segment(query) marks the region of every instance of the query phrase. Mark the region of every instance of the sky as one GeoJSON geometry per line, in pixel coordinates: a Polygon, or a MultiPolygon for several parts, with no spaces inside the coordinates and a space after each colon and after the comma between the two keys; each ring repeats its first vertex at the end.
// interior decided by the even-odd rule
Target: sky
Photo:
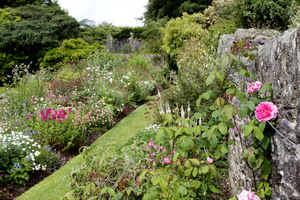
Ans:
{"type": "Polygon", "coordinates": [[[110,23],[116,26],[127,27],[132,27],[143,26],[142,21],[138,21],[136,18],[142,17],[146,10],[145,6],[146,6],[149,0],[58,0],[58,3],[62,9],[67,10],[70,16],[74,17],[77,21],[81,21],[87,19],[95,21],[96,25],[100,24],[104,22],[110,23]]]}

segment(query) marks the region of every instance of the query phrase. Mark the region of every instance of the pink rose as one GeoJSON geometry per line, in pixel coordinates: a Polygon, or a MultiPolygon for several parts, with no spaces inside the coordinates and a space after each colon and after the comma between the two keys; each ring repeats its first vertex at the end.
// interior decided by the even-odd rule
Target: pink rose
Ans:
{"type": "Polygon", "coordinates": [[[248,82],[249,87],[247,91],[247,92],[251,94],[255,91],[259,91],[262,85],[262,83],[258,81],[255,82],[249,83],[248,82]]]}
{"type": "Polygon", "coordinates": [[[213,163],[213,158],[207,157],[207,162],[211,164],[213,163]]]}
{"type": "Polygon", "coordinates": [[[271,102],[262,102],[256,107],[255,112],[255,116],[259,122],[265,122],[270,120],[274,120],[276,118],[278,111],[278,109],[276,105],[275,105],[271,102]]]}
{"type": "Polygon", "coordinates": [[[251,192],[251,188],[249,191],[243,190],[242,191],[239,195],[237,195],[238,200],[260,200],[260,199],[259,197],[255,195],[255,192],[251,192]]]}

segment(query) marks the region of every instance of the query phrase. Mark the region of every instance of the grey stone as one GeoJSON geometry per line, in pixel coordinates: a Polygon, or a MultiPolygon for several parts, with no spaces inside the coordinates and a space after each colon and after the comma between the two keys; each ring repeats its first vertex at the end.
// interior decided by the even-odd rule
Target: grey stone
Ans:
{"type": "MultiPolygon", "coordinates": [[[[254,29],[238,29],[235,34],[227,35],[223,35],[219,43],[218,54],[223,55],[230,52],[230,48],[232,41],[245,40],[269,40],[265,45],[259,45],[257,50],[254,51],[256,57],[254,61],[243,59],[242,60],[246,65],[249,71],[253,72],[259,81],[266,83],[271,83],[273,88],[273,101],[277,106],[279,111],[276,123],[276,128],[290,140],[300,148],[300,67],[300,24],[297,29],[286,31],[282,34],[276,31],[268,30],[263,31],[254,29]]],[[[283,137],[275,132],[271,143],[272,147],[271,160],[272,172],[270,182],[272,189],[272,199],[300,199],[300,151],[292,145],[283,137]]],[[[248,189],[253,188],[253,184],[252,173],[247,170],[244,162],[241,157],[241,148],[237,145],[229,147],[229,170],[230,181],[233,195],[239,187],[240,191],[243,188],[248,189]]],[[[246,90],[247,87],[246,82],[252,82],[255,80],[237,75],[233,75],[241,89],[246,90]]],[[[233,132],[230,132],[229,139],[234,139],[238,145],[240,140],[233,132]]],[[[244,122],[240,120],[240,125],[244,122]]]]}

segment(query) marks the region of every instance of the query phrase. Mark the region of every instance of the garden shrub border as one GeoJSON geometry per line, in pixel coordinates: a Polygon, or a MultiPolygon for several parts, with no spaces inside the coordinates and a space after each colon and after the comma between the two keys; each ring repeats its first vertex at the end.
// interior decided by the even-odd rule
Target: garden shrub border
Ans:
{"type": "MultiPolygon", "coordinates": [[[[58,200],[62,198],[66,193],[70,191],[69,184],[70,179],[68,176],[72,167],[79,166],[82,160],[82,156],[83,155],[79,154],[65,165],[51,175],[46,178],[41,182],[37,184],[31,188],[19,197],[18,196],[17,200],[40,199],[47,200],[45,199],[54,200],[58,200]]],[[[111,143],[110,149],[112,154],[115,153],[113,148],[121,143],[141,130],[147,127],[150,123],[150,119],[145,116],[144,112],[147,105],[145,104],[138,108],[128,116],[122,120],[114,127],[108,131],[103,135],[96,141],[91,145],[92,151],[96,152],[95,151],[97,146],[111,143]]]]}

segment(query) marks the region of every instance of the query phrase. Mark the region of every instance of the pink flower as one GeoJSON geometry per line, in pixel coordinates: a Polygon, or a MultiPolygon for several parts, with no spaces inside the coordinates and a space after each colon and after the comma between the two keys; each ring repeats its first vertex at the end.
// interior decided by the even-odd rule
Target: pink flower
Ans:
{"type": "Polygon", "coordinates": [[[247,92],[251,94],[255,91],[259,91],[262,85],[262,83],[258,81],[255,82],[249,83],[248,82],[249,87],[247,91],[247,92]]]}
{"type": "Polygon", "coordinates": [[[239,195],[237,195],[238,200],[260,200],[260,199],[259,197],[255,195],[255,192],[251,192],[251,188],[249,191],[243,190],[242,191],[239,195]]]}
{"type": "Polygon", "coordinates": [[[141,167],[145,169],[146,167],[147,166],[142,164],[141,167]]]}
{"type": "Polygon", "coordinates": [[[213,163],[213,158],[207,157],[207,162],[211,164],[213,163]]]}
{"type": "Polygon", "coordinates": [[[164,157],[164,161],[166,164],[170,164],[171,160],[170,161],[170,156],[165,158],[164,157]]]}
{"type": "Polygon", "coordinates": [[[278,111],[278,109],[276,105],[275,105],[271,102],[261,102],[256,108],[255,112],[255,116],[259,122],[265,122],[270,120],[274,120],[276,118],[278,111]]]}

